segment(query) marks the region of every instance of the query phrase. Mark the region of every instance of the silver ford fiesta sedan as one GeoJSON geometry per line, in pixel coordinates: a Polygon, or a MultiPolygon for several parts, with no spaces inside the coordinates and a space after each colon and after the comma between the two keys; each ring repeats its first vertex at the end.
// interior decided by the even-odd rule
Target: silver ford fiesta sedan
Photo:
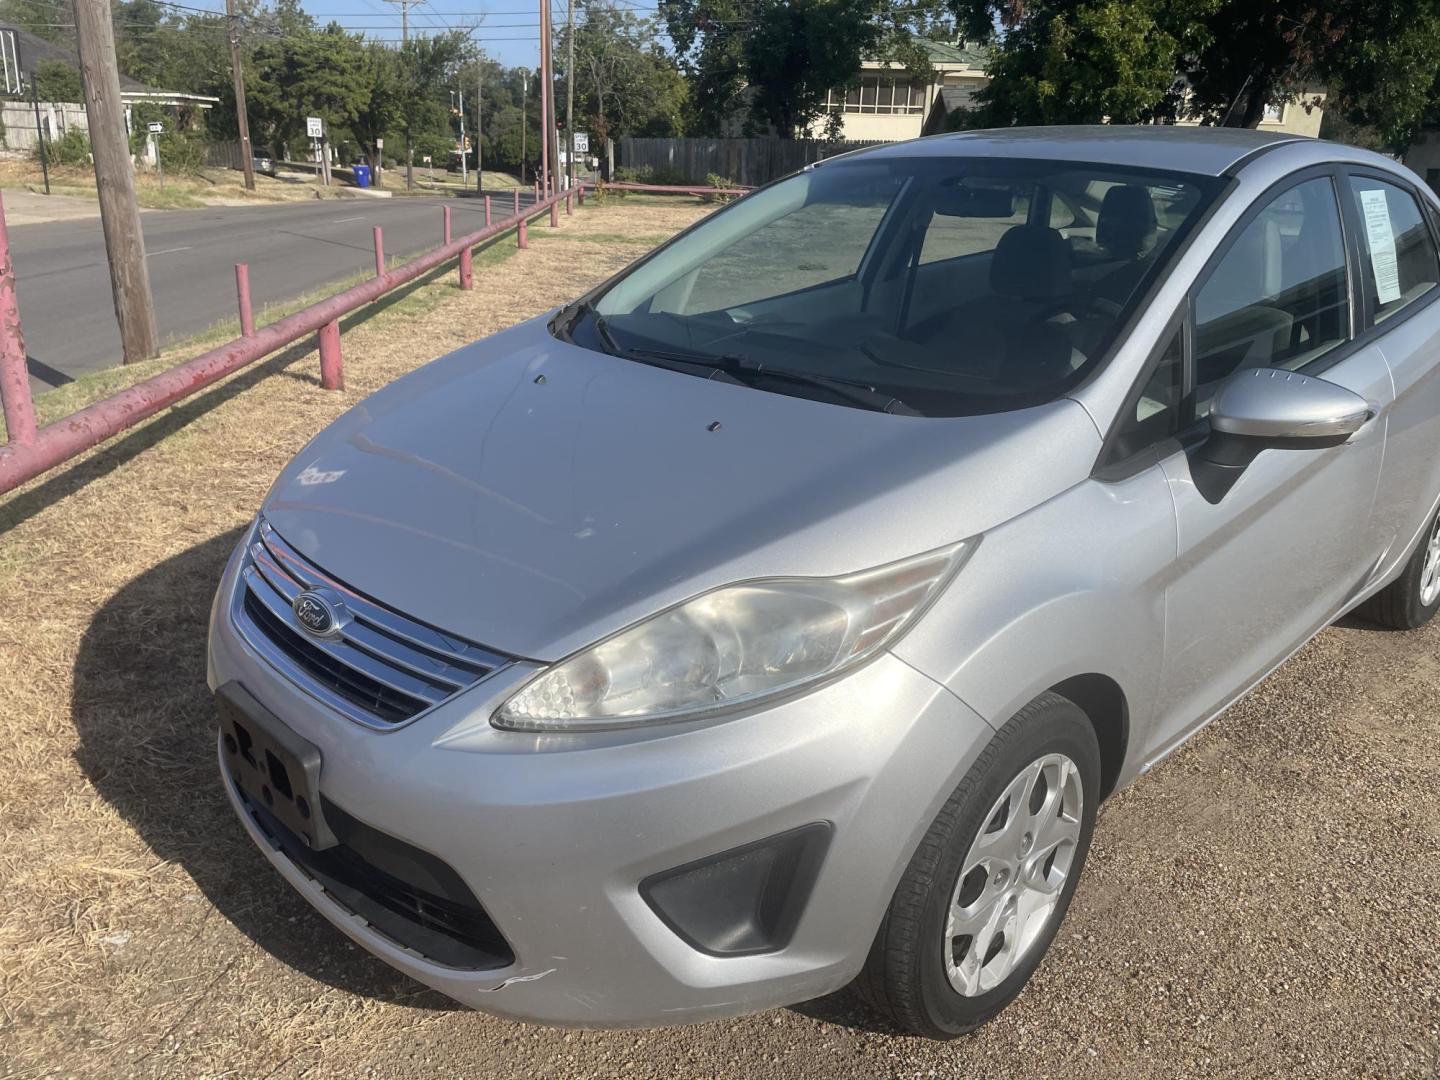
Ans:
{"type": "Polygon", "coordinates": [[[1439,202],[1408,172],[1380,156],[1324,142],[1220,129],[1101,127],[967,133],[881,147],[812,166],[722,209],[570,306],[440,358],[360,403],[313,441],[280,476],[226,569],[212,615],[209,678],[218,700],[222,780],[245,828],[282,875],[343,932],[397,968],[464,1003],[515,1018],[568,1025],[661,1025],[717,1018],[805,1000],[850,984],[903,1028],[940,1039],[970,1031],[1013,1000],[1042,960],[1079,882],[1100,802],[1169,753],[1344,612],[1390,627],[1419,627],[1440,605],[1439,202]]]}

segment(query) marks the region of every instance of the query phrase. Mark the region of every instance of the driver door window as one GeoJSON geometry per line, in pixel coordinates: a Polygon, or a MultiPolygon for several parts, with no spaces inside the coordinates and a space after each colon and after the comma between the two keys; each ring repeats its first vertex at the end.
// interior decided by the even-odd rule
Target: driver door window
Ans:
{"type": "Polygon", "coordinates": [[[1350,337],[1349,289],[1339,207],[1332,181],[1326,177],[1302,182],[1274,198],[1242,230],[1194,298],[1194,357],[1197,417],[1204,417],[1221,383],[1238,371],[1258,367],[1304,368],[1350,337]]]}

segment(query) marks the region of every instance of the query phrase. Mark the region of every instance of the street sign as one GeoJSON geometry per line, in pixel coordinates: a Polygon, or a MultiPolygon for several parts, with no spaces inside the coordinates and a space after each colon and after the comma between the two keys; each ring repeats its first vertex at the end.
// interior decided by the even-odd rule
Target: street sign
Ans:
{"type": "Polygon", "coordinates": [[[307,137],[314,139],[324,138],[323,121],[321,117],[307,117],[307,137]]]}
{"type": "Polygon", "coordinates": [[[587,154],[589,149],[588,140],[588,133],[576,132],[572,135],[574,151],[578,154],[587,154]]]}
{"type": "Polygon", "coordinates": [[[147,125],[148,132],[152,134],[159,134],[165,132],[164,124],[160,122],[152,122],[147,125]]]}
{"type": "Polygon", "coordinates": [[[384,142],[383,138],[377,138],[375,141],[375,145],[377,150],[382,150],[384,147],[384,142]]]}
{"type": "Polygon", "coordinates": [[[422,159],[424,164],[428,165],[432,164],[432,155],[425,154],[422,159]]]}

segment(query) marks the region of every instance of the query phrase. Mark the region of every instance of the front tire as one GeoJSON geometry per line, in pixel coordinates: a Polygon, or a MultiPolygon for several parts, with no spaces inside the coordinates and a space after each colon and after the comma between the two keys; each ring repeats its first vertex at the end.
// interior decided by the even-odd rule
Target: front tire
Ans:
{"type": "Polygon", "coordinates": [[[970,1032],[997,1014],[1019,994],[1045,954],[1068,908],[1090,845],[1100,787],[1100,756],[1094,730],[1085,714],[1069,700],[1048,691],[1019,711],[994,737],[932,823],[900,882],[855,987],[862,997],[907,1031],[946,1040],[970,1032]]]}
{"type": "Polygon", "coordinates": [[[1398,630],[1416,629],[1428,623],[1440,609],[1440,511],[1428,523],[1422,541],[1397,579],[1361,605],[1358,614],[1381,627],[1398,630]]]}

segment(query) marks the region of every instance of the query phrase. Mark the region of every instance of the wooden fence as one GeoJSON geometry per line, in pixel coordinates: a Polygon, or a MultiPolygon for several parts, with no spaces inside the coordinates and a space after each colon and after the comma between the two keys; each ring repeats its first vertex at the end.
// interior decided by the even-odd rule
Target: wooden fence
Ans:
{"type": "Polygon", "coordinates": [[[811,163],[846,152],[877,144],[877,141],[858,141],[790,140],[774,138],[625,138],[618,139],[618,167],[639,170],[643,180],[656,182],[703,183],[711,174],[743,186],[758,186],[787,175],[811,163]]]}
{"type": "MultiPolygon", "coordinates": [[[[0,121],[4,128],[4,146],[13,151],[32,152],[37,144],[37,134],[34,108],[30,101],[8,100],[0,104],[0,121]]],[[[47,141],[56,139],[73,127],[88,134],[88,122],[83,103],[51,103],[41,102],[39,108],[41,123],[47,141]]]]}
{"type": "Polygon", "coordinates": [[[207,166],[218,168],[227,168],[241,171],[244,167],[241,145],[238,140],[208,141],[205,147],[205,162],[207,166]]]}

